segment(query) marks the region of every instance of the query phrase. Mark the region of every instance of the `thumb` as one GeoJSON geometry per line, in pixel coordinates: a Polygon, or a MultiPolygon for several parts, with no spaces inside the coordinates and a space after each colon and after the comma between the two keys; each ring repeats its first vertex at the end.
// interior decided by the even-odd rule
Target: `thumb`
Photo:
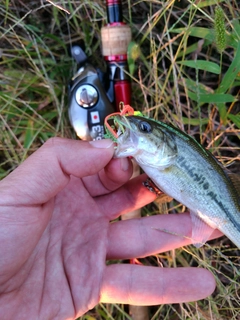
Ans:
{"type": "Polygon", "coordinates": [[[105,167],[112,157],[114,152],[114,145],[112,141],[108,139],[88,142],[59,138],[51,138],[8,176],[0,182],[1,199],[5,202],[0,201],[0,204],[8,204],[12,205],[16,203],[20,205],[29,204],[37,204],[46,202],[53,197],[67,185],[71,175],[75,176],[80,178],[98,173],[101,169],[105,167]]]}

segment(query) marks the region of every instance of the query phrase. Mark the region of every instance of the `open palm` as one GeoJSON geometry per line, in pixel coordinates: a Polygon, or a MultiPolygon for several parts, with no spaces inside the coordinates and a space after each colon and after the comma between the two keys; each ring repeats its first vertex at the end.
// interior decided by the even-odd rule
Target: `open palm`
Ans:
{"type": "Polygon", "coordinates": [[[99,301],[142,304],[154,304],[189,301],[203,298],[214,290],[215,283],[211,274],[207,270],[191,268],[169,269],[116,264],[106,266],[106,260],[139,257],[189,244],[190,240],[159,232],[151,227],[167,228],[171,227],[174,232],[188,236],[191,232],[191,221],[187,214],[172,216],[157,216],[128,221],[109,222],[120,215],[149,203],[156,197],[142,186],[144,175],[129,181],[132,171],[131,162],[127,159],[112,159],[114,150],[113,145],[108,139],[94,144],[63,139],[51,139],[12,173],[0,183],[0,297],[0,319],[74,319],[96,305],[99,301]]]}

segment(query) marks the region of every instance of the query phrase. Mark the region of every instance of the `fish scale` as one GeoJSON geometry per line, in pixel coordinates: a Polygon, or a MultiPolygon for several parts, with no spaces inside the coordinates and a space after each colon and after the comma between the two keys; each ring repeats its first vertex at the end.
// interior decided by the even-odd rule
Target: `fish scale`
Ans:
{"type": "Polygon", "coordinates": [[[164,123],[139,116],[117,116],[114,117],[115,122],[121,124],[125,130],[117,139],[117,148],[115,152],[115,157],[121,157],[132,156],[145,172],[152,180],[163,192],[172,197],[187,207],[190,211],[193,222],[193,241],[198,246],[206,241],[210,234],[207,235],[201,234],[203,229],[201,225],[202,220],[214,229],[218,229],[222,232],[234,243],[240,248],[240,217],[239,196],[234,186],[222,167],[209,151],[205,150],[196,140],[179,129],[168,125],[164,123]]]}

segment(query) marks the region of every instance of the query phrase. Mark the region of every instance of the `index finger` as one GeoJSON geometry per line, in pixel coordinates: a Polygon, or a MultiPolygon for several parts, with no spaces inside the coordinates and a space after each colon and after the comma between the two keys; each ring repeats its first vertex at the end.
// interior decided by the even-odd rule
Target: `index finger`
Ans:
{"type": "Polygon", "coordinates": [[[90,194],[93,197],[109,193],[117,189],[124,184],[131,178],[132,172],[132,164],[130,159],[126,158],[119,159],[113,159],[107,164],[105,168],[101,170],[97,175],[85,177],[83,180],[84,185],[90,194]]]}

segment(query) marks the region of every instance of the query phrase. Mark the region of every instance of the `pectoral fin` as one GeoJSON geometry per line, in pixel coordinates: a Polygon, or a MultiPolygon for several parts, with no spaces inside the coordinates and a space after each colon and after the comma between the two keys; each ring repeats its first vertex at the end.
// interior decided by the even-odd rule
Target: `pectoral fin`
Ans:
{"type": "Polygon", "coordinates": [[[190,211],[190,214],[192,222],[192,238],[194,246],[195,246],[198,248],[199,248],[206,243],[206,242],[210,237],[213,232],[214,232],[215,228],[211,227],[201,219],[198,216],[196,212],[190,211]]]}

